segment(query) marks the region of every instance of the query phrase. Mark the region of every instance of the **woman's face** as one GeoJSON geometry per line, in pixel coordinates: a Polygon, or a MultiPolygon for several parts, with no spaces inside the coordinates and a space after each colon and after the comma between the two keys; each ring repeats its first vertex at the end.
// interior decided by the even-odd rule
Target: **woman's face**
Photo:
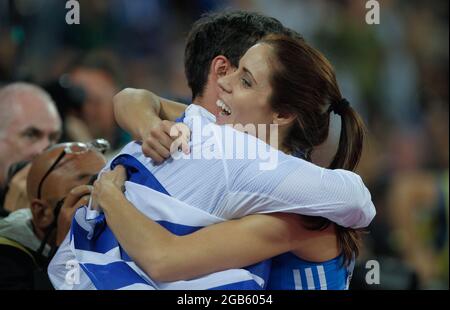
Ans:
{"type": "Polygon", "coordinates": [[[266,44],[256,44],[247,51],[245,55],[241,58],[238,69],[233,73],[219,79],[218,83],[219,87],[217,104],[222,110],[217,119],[217,124],[240,124],[244,126],[250,124],[258,125],[259,124],[272,124],[273,120],[273,112],[269,103],[269,99],[272,92],[271,86],[269,82],[271,72],[270,57],[272,52],[270,46],[266,44]]]}

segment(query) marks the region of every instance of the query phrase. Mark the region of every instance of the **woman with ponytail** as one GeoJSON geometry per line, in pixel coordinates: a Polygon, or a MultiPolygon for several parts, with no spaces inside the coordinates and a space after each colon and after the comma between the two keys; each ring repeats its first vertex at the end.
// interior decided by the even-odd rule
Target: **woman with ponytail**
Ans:
{"type": "MultiPolygon", "coordinates": [[[[283,141],[285,151],[294,155],[299,154],[309,161],[314,148],[324,143],[329,135],[331,112],[339,115],[341,119],[341,128],[337,151],[328,168],[335,169],[355,170],[362,153],[364,134],[364,125],[360,117],[353,109],[347,99],[343,98],[338,86],[333,68],[327,59],[318,51],[308,45],[305,41],[278,35],[273,35],[262,40],[261,45],[265,44],[270,47],[272,56],[271,64],[272,74],[270,79],[272,87],[272,93],[269,101],[273,110],[281,115],[294,115],[295,117],[289,130],[283,141]]],[[[323,275],[328,281],[319,281],[321,285],[327,282],[340,282],[344,273],[350,279],[354,259],[359,254],[360,240],[360,232],[352,229],[339,226],[324,218],[303,216],[303,224],[307,229],[323,231],[331,228],[334,232],[340,256],[331,260],[319,263],[308,262],[290,252],[274,258],[269,288],[287,288],[286,277],[289,270],[312,270],[318,266],[325,266],[323,275]]],[[[311,282],[311,272],[306,272],[306,281],[297,281],[302,288],[312,287],[311,282]]],[[[324,249],[328,246],[322,243],[324,249]]]]}

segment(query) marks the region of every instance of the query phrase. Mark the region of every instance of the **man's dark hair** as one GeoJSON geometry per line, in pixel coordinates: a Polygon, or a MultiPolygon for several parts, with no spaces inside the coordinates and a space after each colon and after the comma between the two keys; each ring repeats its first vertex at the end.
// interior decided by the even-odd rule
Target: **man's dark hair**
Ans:
{"type": "Polygon", "coordinates": [[[269,34],[277,34],[282,33],[286,34],[286,30],[281,23],[277,19],[252,12],[236,11],[228,11],[230,12],[212,13],[207,13],[194,23],[192,28],[187,38],[185,53],[185,72],[189,87],[191,88],[193,98],[202,95],[207,82],[210,65],[213,59],[219,55],[223,55],[228,58],[233,66],[238,67],[240,59],[250,47],[257,43],[260,39],[269,34]]]}

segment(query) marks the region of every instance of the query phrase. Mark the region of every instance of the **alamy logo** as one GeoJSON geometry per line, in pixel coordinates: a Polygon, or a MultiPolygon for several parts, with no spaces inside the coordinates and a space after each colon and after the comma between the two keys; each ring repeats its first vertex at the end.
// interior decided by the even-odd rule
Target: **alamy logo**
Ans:
{"type": "Polygon", "coordinates": [[[380,23],[380,5],[378,1],[374,0],[369,0],[371,1],[367,1],[365,6],[368,11],[366,14],[366,23],[370,25],[374,24],[379,25],[380,23]]]}
{"type": "MultiPolygon", "coordinates": [[[[276,148],[278,147],[278,126],[275,124],[265,125],[267,124],[249,124],[245,125],[239,124],[230,125],[234,130],[230,130],[223,126],[218,126],[212,123],[202,125],[202,117],[193,117],[191,121],[193,134],[191,140],[192,152],[186,155],[179,150],[180,138],[175,139],[170,148],[171,152],[171,156],[174,160],[183,159],[201,159],[205,160],[218,159],[259,159],[259,169],[263,171],[276,169],[278,164],[278,152],[276,148]],[[269,145],[260,141],[269,141],[269,145]]],[[[190,129],[184,124],[175,124],[171,129],[171,137],[188,136],[190,129]]]]}
{"type": "Polygon", "coordinates": [[[374,260],[370,260],[366,262],[365,268],[369,271],[366,273],[365,280],[368,285],[379,285],[380,283],[380,265],[378,261],[374,260]]]}
{"type": "Polygon", "coordinates": [[[65,19],[67,24],[71,25],[74,24],[80,24],[80,6],[78,1],[76,0],[70,0],[66,2],[65,8],[69,10],[66,14],[66,18],[65,19]]]}

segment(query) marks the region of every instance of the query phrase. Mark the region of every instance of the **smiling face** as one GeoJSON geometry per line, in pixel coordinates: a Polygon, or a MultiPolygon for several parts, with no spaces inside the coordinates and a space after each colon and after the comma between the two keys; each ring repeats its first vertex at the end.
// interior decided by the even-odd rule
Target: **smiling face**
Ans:
{"type": "Polygon", "coordinates": [[[222,110],[217,119],[217,124],[240,124],[244,125],[253,124],[257,126],[259,124],[273,124],[274,114],[269,101],[272,91],[270,80],[272,68],[271,64],[272,50],[270,46],[266,44],[256,44],[247,51],[240,61],[239,68],[234,72],[219,79],[218,84],[218,99],[217,104],[222,110]]]}

